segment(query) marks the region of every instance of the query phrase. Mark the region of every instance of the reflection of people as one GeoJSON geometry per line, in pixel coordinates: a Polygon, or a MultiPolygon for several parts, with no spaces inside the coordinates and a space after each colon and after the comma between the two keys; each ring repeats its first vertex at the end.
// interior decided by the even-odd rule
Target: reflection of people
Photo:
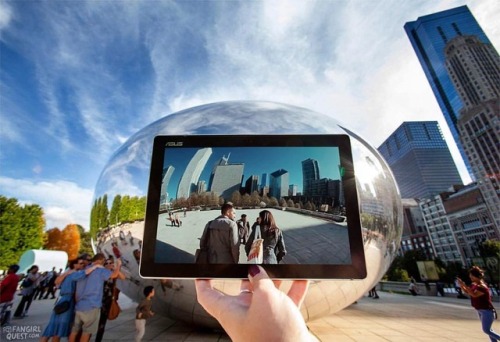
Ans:
{"type": "Polygon", "coordinates": [[[236,222],[238,226],[238,230],[241,244],[245,244],[248,238],[248,237],[250,230],[250,225],[248,221],[247,220],[247,216],[246,214],[242,214],[240,220],[236,221],[236,222]]]}
{"type": "Polygon", "coordinates": [[[465,284],[460,278],[457,278],[458,284],[463,291],[471,297],[471,305],[477,310],[479,318],[480,318],[483,332],[488,335],[491,341],[500,341],[500,335],[492,330],[492,325],[496,315],[496,312],[493,306],[489,289],[484,279],[484,271],[480,268],[474,265],[469,271],[469,276],[472,283],[470,287],[465,284]]]}
{"type": "MultiPolygon", "coordinates": [[[[261,224],[260,226],[262,240],[264,238],[263,247],[263,264],[278,264],[286,254],[285,244],[282,232],[277,226],[272,213],[268,210],[262,210],[259,214],[261,224]]],[[[254,229],[253,229],[245,247],[247,254],[249,253],[251,246],[256,235],[256,230],[260,228],[256,224],[254,229]]]]}
{"type": "Polygon", "coordinates": [[[279,291],[268,277],[264,269],[256,265],[250,265],[249,270],[249,282],[242,282],[242,290],[238,296],[229,296],[213,288],[210,280],[196,280],[196,289],[198,301],[206,311],[217,319],[228,334],[231,340],[238,341],[304,341],[313,340],[301,315],[299,309],[305,297],[308,286],[308,280],[297,280],[293,282],[287,294],[279,291]]]}
{"type": "Polygon", "coordinates": [[[143,291],[146,298],[140,303],[136,309],[136,318],[135,322],[136,326],[136,330],[135,341],[137,342],[141,341],[145,333],[145,328],[146,320],[154,315],[154,311],[151,311],[152,304],[151,300],[155,294],[153,286],[146,286],[143,291]]]}
{"type": "Polygon", "coordinates": [[[212,264],[223,263],[238,263],[239,259],[239,241],[238,228],[236,222],[234,221],[236,213],[231,202],[226,202],[221,209],[221,215],[207,224],[200,240],[200,247],[208,247],[208,263],[212,264]]]}

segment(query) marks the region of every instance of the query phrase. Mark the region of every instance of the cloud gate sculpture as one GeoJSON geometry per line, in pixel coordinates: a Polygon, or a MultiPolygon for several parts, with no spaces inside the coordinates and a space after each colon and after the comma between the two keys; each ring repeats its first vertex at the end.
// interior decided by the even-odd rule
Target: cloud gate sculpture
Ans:
{"type": "MultiPolygon", "coordinates": [[[[122,270],[127,279],[117,281],[118,288],[126,295],[136,301],[141,300],[143,288],[148,285],[155,286],[156,294],[153,310],[174,319],[206,327],[219,327],[218,322],[206,313],[197,302],[193,279],[144,279],[140,277],[138,261],[144,228],[144,209],[148,183],[152,142],[155,135],[228,134],[345,134],[350,135],[357,183],[367,271],[367,277],[362,280],[330,280],[312,281],[301,311],[306,321],[340,311],[361,297],[381,279],[394,257],[400,242],[402,231],[402,208],[399,193],[390,169],[377,151],[360,137],[339,123],[333,116],[321,114],[302,108],[273,102],[231,101],[198,106],[169,115],[143,128],[122,145],[105,166],[96,185],[91,216],[91,230],[97,251],[123,258],[122,270]]],[[[228,294],[239,294],[240,280],[214,280],[215,287],[228,294]]],[[[290,281],[284,281],[281,288],[286,289],[290,286],[290,281]]]]}

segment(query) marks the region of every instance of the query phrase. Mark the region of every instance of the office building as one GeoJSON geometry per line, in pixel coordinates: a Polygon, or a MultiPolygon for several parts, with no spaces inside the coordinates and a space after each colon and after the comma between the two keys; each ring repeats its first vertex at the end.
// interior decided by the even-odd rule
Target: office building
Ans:
{"type": "Polygon", "coordinates": [[[464,104],[456,90],[445,66],[445,47],[447,43],[457,36],[470,35],[476,36],[483,43],[490,44],[489,40],[467,7],[467,5],[452,9],[420,17],[415,21],[406,23],[404,28],[413,47],[452,134],[472,178],[474,178],[471,165],[467,159],[464,148],[459,137],[458,121],[460,117],[460,110],[464,104]]]}
{"type": "Polygon", "coordinates": [[[245,185],[245,192],[249,194],[251,194],[255,191],[259,192],[259,176],[257,175],[252,175],[246,180],[245,185]]]}
{"type": "Polygon", "coordinates": [[[481,258],[480,249],[480,244],[486,240],[496,240],[500,239],[500,235],[496,229],[489,211],[485,203],[482,195],[476,183],[472,183],[453,193],[449,193],[443,196],[443,205],[457,242],[459,252],[461,253],[463,264],[469,266],[480,263],[474,259],[481,258]]]}
{"type": "Polygon", "coordinates": [[[243,178],[244,164],[242,163],[229,164],[229,156],[227,157],[223,156],[214,167],[210,176],[209,191],[214,192],[227,201],[230,200],[232,195],[235,191],[239,192],[243,178]]]}
{"type": "Polygon", "coordinates": [[[418,250],[422,251],[430,261],[435,257],[434,252],[421,210],[418,203],[415,199],[402,199],[403,211],[403,231],[399,256],[407,252],[407,251],[418,250]]]}
{"type": "Polygon", "coordinates": [[[283,169],[280,169],[270,174],[269,195],[279,200],[282,197],[288,196],[289,182],[289,172],[283,169]]]}
{"type": "Polygon", "coordinates": [[[201,174],[208,160],[212,153],[212,148],[204,148],[197,151],[188,164],[180,180],[177,192],[177,198],[189,198],[190,194],[197,191],[197,185],[201,174]]]}
{"type": "Polygon", "coordinates": [[[310,158],[302,161],[303,185],[303,189],[302,194],[305,196],[311,196],[312,192],[313,182],[320,179],[320,173],[319,166],[317,160],[316,160],[310,158]]]}
{"type": "Polygon", "coordinates": [[[168,187],[171,177],[175,169],[173,166],[168,166],[167,168],[163,170],[162,182],[161,185],[160,202],[160,206],[168,204],[169,200],[168,187]]]}
{"type": "Polygon", "coordinates": [[[458,36],[449,41],[445,48],[446,66],[453,83],[463,103],[458,122],[460,137],[480,190],[487,206],[493,218],[496,229],[500,233],[500,57],[493,46],[484,43],[474,36],[458,36]]]}
{"type": "Polygon", "coordinates": [[[392,170],[401,193],[401,198],[427,198],[447,190],[453,185],[462,184],[457,168],[436,121],[421,121],[417,122],[404,122],[382,143],[378,149],[388,163],[392,170]]]}

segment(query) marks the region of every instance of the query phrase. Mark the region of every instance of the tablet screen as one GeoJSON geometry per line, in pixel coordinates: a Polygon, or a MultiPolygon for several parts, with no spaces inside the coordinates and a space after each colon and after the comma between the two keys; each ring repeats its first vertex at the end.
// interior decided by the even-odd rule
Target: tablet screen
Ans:
{"type": "Polygon", "coordinates": [[[344,135],[206,136],[157,136],[154,141],[141,263],[141,275],[145,277],[162,278],[246,278],[249,263],[261,263],[272,277],[286,279],[364,278],[366,273],[357,195],[349,136],[344,135]]]}

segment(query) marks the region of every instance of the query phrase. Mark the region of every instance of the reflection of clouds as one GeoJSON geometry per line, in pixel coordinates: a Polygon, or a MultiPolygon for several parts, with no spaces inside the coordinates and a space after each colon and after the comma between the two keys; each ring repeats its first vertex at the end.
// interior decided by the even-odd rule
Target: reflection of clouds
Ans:
{"type": "MultiPolygon", "coordinates": [[[[323,314],[315,310],[314,298],[331,304],[328,312],[332,313],[342,309],[359,298],[372,287],[384,274],[391,262],[400,239],[402,227],[401,221],[402,213],[398,191],[390,171],[378,151],[353,132],[343,127],[332,117],[301,108],[278,103],[266,102],[232,101],[209,104],[185,110],[167,116],[149,125],[130,138],[113,156],[103,171],[96,187],[95,197],[113,193],[119,193],[123,195],[146,194],[153,138],[157,135],[223,134],[348,134],[351,140],[362,218],[365,254],[367,262],[367,278],[356,282],[348,281],[327,282],[319,281],[311,285],[304,306],[307,310],[309,319],[319,317],[323,314]]],[[[203,314],[193,316],[196,307],[195,292],[192,280],[180,280],[179,285],[184,286],[182,292],[186,294],[183,301],[170,302],[166,297],[159,296],[162,311],[171,317],[209,325],[203,314]]],[[[124,292],[132,298],[142,298],[141,293],[134,293],[137,287],[133,281],[137,278],[131,273],[129,286],[124,288],[124,292]]],[[[219,280],[221,290],[230,294],[230,288],[239,289],[239,281],[219,280]]],[[[141,285],[156,284],[169,296],[172,289],[161,285],[157,280],[141,279],[141,285]]],[[[143,227],[141,222],[133,234],[137,237],[142,235],[143,227]]],[[[135,266],[129,262],[129,267],[135,266]]]]}
{"type": "Polygon", "coordinates": [[[115,153],[102,173],[96,187],[96,197],[107,193],[110,199],[116,194],[144,195],[146,191],[152,144],[154,136],[159,135],[219,134],[306,134],[330,134],[341,133],[335,120],[304,108],[294,107],[279,103],[267,102],[232,101],[205,105],[181,111],[161,119],[149,125],[134,135],[115,153]]]}

